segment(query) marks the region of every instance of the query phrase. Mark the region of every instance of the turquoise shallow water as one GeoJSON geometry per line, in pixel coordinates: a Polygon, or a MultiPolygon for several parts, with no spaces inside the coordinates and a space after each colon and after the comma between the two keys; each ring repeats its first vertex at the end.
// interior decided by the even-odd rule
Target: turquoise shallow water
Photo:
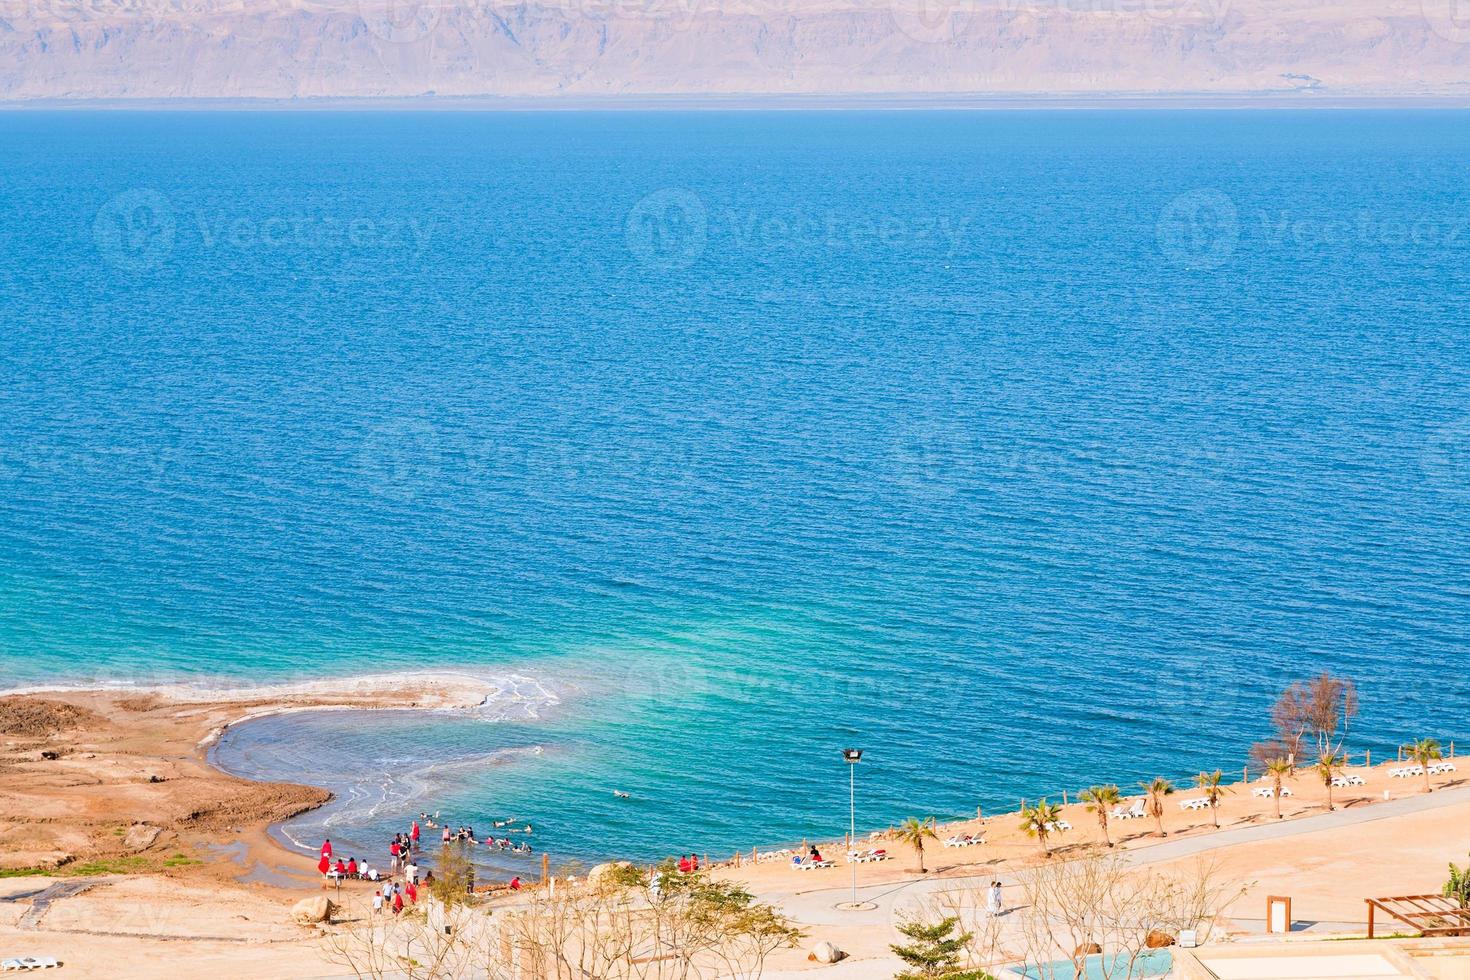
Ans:
{"type": "Polygon", "coordinates": [[[522,815],[554,855],[649,855],[839,832],[847,814],[840,746],[863,745],[861,819],[878,826],[921,808],[952,815],[1089,782],[1230,766],[1261,733],[1273,690],[1325,666],[1364,682],[1358,744],[1385,747],[1421,733],[1466,737],[1470,470],[1470,194],[1463,176],[1470,130],[1455,112],[688,113],[685,114],[4,114],[0,126],[0,682],[240,683],[444,668],[534,678],[559,698],[535,717],[298,718],[243,729],[221,760],[258,772],[318,769],[356,807],[336,818],[377,836],[428,800],[468,821],[522,815]]]}

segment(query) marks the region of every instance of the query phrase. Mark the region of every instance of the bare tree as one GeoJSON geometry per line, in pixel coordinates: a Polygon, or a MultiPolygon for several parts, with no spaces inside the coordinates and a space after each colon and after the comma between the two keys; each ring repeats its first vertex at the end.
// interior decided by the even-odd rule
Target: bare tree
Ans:
{"type": "Polygon", "coordinates": [[[1047,980],[1086,975],[1086,958],[1095,946],[1114,958],[1117,976],[1135,976],[1137,961],[1161,935],[1176,938],[1183,929],[1194,929],[1206,939],[1220,917],[1246,890],[1240,883],[1224,878],[1216,862],[1202,861],[1186,869],[1132,868],[1126,855],[1094,849],[1077,860],[1032,867],[1021,873],[1024,909],[1018,929],[1025,959],[1047,980]],[[1062,967],[1049,966],[1059,950],[1066,959],[1062,967]]]}
{"type": "Polygon", "coordinates": [[[1272,709],[1271,718],[1276,735],[1271,742],[1263,743],[1254,751],[1259,761],[1278,756],[1285,756],[1296,765],[1303,756],[1304,747],[1314,747],[1317,757],[1336,753],[1341,749],[1342,737],[1352,719],[1358,714],[1359,706],[1355,683],[1350,679],[1337,677],[1325,671],[1311,680],[1293,682],[1281,694],[1272,709]]]}
{"type": "Polygon", "coordinates": [[[472,917],[479,915],[463,907],[450,908],[429,897],[420,906],[398,914],[373,912],[365,901],[346,908],[339,924],[325,932],[322,941],[326,958],[362,980],[383,980],[390,977],[408,980],[451,980],[469,973],[474,959],[472,917]]]}
{"type": "Polygon", "coordinates": [[[649,875],[631,867],[605,866],[583,882],[534,889],[519,896],[516,904],[497,910],[492,940],[482,944],[481,971],[494,980],[562,980],[683,980],[703,976],[761,977],[768,956],[799,941],[801,933],[774,908],[757,902],[738,884],[661,869],[649,875]]]}

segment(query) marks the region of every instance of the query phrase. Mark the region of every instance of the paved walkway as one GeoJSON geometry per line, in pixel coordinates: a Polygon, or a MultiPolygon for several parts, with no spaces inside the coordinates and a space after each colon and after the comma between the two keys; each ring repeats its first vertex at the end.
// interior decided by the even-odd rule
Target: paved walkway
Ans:
{"type": "MultiPolygon", "coordinates": [[[[1225,847],[1254,842],[1274,840],[1337,829],[1470,802],[1470,785],[1407,796],[1298,818],[1237,826],[1210,833],[1162,840],[1156,843],[1126,848],[1118,851],[1134,866],[1174,861],[1225,847]]],[[[834,906],[851,900],[851,889],[839,886],[805,891],[760,891],[757,897],[779,905],[796,921],[816,925],[875,925],[892,923],[896,912],[945,890],[982,887],[991,880],[999,880],[1005,885],[1015,885],[1016,875],[995,870],[967,876],[925,877],[858,888],[858,900],[876,905],[867,911],[843,911],[834,906]]]]}

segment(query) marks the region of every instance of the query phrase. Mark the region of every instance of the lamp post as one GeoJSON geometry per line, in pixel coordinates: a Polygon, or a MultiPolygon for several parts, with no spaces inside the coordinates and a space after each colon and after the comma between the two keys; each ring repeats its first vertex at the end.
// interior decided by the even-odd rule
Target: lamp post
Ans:
{"type": "Polygon", "coordinates": [[[863,754],[861,749],[851,748],[844,748],[843,753],[843,759],[849,764],[850,804],[850,831],[848,845],[848,859],[851,870],[852,892],[852,906],[858,906],[856,861],[852,856],[852,851],[855,845],[855,769],[863,754]]]}

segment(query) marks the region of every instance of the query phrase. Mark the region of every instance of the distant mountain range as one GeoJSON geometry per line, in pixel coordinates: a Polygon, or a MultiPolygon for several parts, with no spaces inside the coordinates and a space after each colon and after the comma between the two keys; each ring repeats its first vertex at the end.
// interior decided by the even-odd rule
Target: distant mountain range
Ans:
{"type": "Polygon", "coordinates": [[[5,0],[0,9],[0,100],[403,98],[424,96],[593,97],[646,95],[947,93],[1096,95],[1321,92],[1343,95],[1470,95],[1470,0],[804,0],[575,0],[530,4],[416,2],[412,0],[254,0],[245,4],[196,0],[5,0]]]}

